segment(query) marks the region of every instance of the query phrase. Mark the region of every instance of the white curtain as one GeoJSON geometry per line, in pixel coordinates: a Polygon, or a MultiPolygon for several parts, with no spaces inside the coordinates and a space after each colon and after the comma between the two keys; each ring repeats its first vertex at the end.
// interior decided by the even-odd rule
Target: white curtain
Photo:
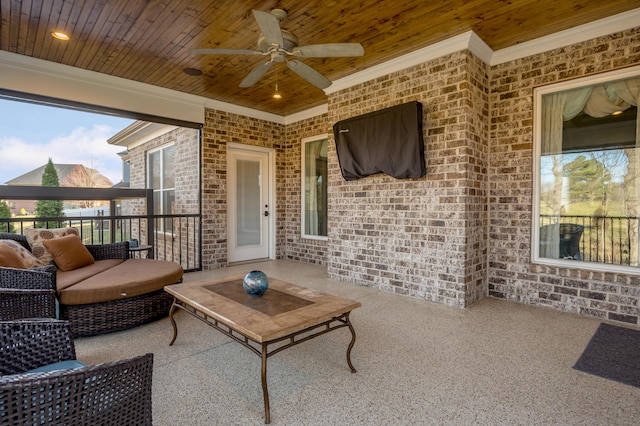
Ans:
{"type": "MultiPolygon", "coordinates": [[[[550,157],[554,164],[560,164],[559,156],[562,152],[562,143],[563,121],[570,120],[583,111],[590,116],[598,118],[607,116],[617,111],[624,111],[633,105],[637,106],[640,98],[640,77],[605,84],[569,90],[563,92],[545,95],[542,100],[542,116],[541,155],[550,157]]],[[[540,256],[548,258],[559,258],[559,223],[553,223],[540,228],[540,256]]],[[[638,182],[638,173],[640,169],[640,108],[636,122],[636,149],[627,151],[629,159],[629,168],[628,175],[632,177],[631,183],[635,188],[635,202],[630,203],[636,205],[635,216],[638,214],[637,205],[640,199],[640,186],[638,182]]],[[[554,167],[554,178],[556,182],[551,208],[554,216],[559,217],[561,213],[562,187],[560,171],[554,167]]],[[[638,247],[634,247],[637,255],[631,259],[638,259],[638,247]]]]}
{"type": "MultiPolygon", "coordinates": [[[[592,92],[592,87],[586,87],[543,96],[542,107],[542,140],[541,155],[549,156],[554,165],[554,192],[550,207],[552,211],[552,216],[560,217],[562,206],[562,176],[559,169],[560,160],[561,162],[563,122],[572,119],[582,111],[592,92]]],[[[540,230],[540,256],[547,258],[559,258],[560,248],[560,238],[559,221],[542,226],[540,230]]]]}

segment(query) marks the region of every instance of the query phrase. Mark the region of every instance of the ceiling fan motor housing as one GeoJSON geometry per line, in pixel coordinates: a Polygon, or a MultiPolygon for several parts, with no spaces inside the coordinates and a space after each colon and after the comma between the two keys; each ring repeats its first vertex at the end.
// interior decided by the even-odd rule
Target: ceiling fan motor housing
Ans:
{"type": "Polygon", "coordinates": [[[282,30],[282,33],[284,42],[284,46],[277,47],[269,44],[263,34],[260,34],[258,41],[258,49],[266,53],[270,52],[273,62],[284,62],[287,55],[282,50],[289,52],[292,52],[293,49],[298,46],[298,40],[296,36],[290,32],[286,30],[282,30]]]}

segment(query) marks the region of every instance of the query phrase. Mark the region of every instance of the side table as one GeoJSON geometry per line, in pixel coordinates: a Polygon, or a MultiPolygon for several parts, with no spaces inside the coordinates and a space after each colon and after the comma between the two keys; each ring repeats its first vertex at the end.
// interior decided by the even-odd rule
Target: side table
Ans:
{"type": "Polygon", "coordinates": [[[129,254],[131,258],[141,258],[142,256],[142,252],[146,252],[146,258],[150,258],[149,259],[153,258],[152,252],[153,246],[151,245],[147,245],[143,244],[136,247],[130,247],[129,250],[129,254]]]}

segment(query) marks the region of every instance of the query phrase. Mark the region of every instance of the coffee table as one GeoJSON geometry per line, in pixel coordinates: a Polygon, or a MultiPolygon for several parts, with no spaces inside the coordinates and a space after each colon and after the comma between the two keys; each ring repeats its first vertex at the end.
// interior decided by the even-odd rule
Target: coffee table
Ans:
{"type": "Polygon", "coordinates": [[[257,297],[249,296],[242,288],[243,274],[216,279],[170,285],[164,289],[174,297],[169,317],[174,333],[170,345],[174,343],[177,337],[177,327],[174,315],[176,309],[181,309],[209,325],[250,350],[262,359],[261,377],[265,412],[265,423],[270,423],[270,413],[267,383],[267,359],[273,355],[298,344],[334,330],[346,327],[351,331],[351,340],[347,348],[346,357],[347,363],[352,373],[356,372],[349,357],[357,336],[349,319],[351,311],[361,306],[359,302],[316,291],[275,279],[269,277],[269,288],[263,296],[257,297]]]}

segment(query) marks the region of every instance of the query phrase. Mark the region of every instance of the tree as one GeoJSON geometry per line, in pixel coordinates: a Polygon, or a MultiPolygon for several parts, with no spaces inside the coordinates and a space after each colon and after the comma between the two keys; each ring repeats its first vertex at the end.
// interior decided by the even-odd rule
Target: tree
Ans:
{"type": "MultiPolygon", "coordinates": [[[[64,217],[63,206],[63,200],[38,200],[36,203],[36,217],[64,217]]],[[[59,179],[51,158],[49,160],[44,170],[42,178],[42,186],[55,187],[59,187],[59,179]]],[[[55,227],[61,227],[61,222],[40,221],[36,223],[36,227],[40,228],[55,227]],[[53,226],[47,226],[47,224],[51,225],[53,226]]]]}
{"type": "MultiPolygon", "coordinates": [[[[5,201],[0,201],[0,218],[6,218],[10,219],[12,216],[11,217],[11,212],[9,207],[5,201]]],[[[15,228],[13,224],[14,223],[8,222],[6,227],[2,226],[0,229],[0,231],[5,232],[7,231],[11,233],[15,233],[15,228]]]]}
{"type": "Polygon", "coordinates": [[[580,202],[593,201],[601,203],[605,209],[607,198],[607,187],[611,180],[611,173],[599,158],[588,158],[584,155],[580,155],[564,167],[564,172],[569,180],[569,193],[572,203],[580,202]]]}
{"type": "MultiPolygon", "coordinates": [[[[68,187],[97,188],[107,188],[113,186],[112,182],[107,178],[100,174],[97,170],[80,165],[76,165],[61,184],[61,186],[68,187]]],[[[94,207],[102,204],[98,201],[92,200],[70,200],[73,204],[77,204],[82,208],[94,207]]]]}

